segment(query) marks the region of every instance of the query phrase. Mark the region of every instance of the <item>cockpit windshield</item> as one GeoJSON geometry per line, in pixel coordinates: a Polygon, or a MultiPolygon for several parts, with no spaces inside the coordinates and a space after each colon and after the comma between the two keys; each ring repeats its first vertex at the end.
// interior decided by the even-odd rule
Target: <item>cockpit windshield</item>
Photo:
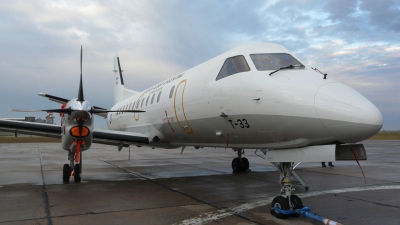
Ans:
{"type": "Polygon", "coordinates": [[[261,71],[270,70],[279,70],[279,69],[291,66],[294,68],[303,69],[305,68],[305,66],[299,62],[299,61],[289,54],[285,53],[267,53],[263,54],[251,54],[250,56],[257,69],[257,70],[261,71]]]}
{"type": "Polygon", "coordinates": [[[245,72],[250,71],[250,67],[248,65],[246,60],[243,55],[239,55],[237,56],[231,57],[226,59],[216,79],[217,80],[224,78],[237,73],[245,72]]]}

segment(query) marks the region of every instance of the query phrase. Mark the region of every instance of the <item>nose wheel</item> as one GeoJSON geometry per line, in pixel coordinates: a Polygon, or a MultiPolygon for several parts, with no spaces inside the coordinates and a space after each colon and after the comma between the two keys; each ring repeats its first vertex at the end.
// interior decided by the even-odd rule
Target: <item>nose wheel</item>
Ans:
{"type": "Polygon", "coordinates": [[[234,172],[238,172],[247,171],[249,168],[249,160],[246,158],[241,156],[244,154],[244,150],[242,149],[232,149],[237,152],[238,156],[238,157],[233,159],[232,162],[232,168],[234,172]]]}
{"type": "Polygon", "coordinates": [[[81,164],[75,164],[74,173],[74,180],[77,181],[81,181],[81,164]]]}
{"type": "Polygon", "coordinates": [[[69,165],[68,164],[64,164],[63,169],[63,180],[64,182],[68,182],[70,177],[71,170],[69,165]]]}

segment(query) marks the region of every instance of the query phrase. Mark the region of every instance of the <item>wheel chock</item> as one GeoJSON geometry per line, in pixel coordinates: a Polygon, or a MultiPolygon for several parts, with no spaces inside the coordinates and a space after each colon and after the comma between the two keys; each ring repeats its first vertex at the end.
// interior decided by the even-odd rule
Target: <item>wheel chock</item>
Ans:
{"type": "Polygon", "coordinates": [[[324,218],[321,216],[311,213],[311,208],[305,206],[301,209],[289,210],[284,210],[274,207],[272,208],[282,214],[288,215],[299,214],[307,218],[313,219],[313,220],[321,222],[326,225],[343,225],[340,223],[336,222],[329,219],[324,218]]]}

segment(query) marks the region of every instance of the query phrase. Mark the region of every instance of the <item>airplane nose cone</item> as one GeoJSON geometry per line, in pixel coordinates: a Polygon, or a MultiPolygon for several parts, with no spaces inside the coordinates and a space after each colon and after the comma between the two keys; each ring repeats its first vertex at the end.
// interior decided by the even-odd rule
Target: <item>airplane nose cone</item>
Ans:
{"type": "Polygon", "coordinates": [[[336,139],[338,141],[345,143],[353,143],[364,140],[376,134],[381,129],[383,124],[382,115],[375,105],[355,90],[341,83],[328,83],[320,87],[316,93],[315,98],[315,107],[318,115],[321,121],[326,128],[336,139]]]}

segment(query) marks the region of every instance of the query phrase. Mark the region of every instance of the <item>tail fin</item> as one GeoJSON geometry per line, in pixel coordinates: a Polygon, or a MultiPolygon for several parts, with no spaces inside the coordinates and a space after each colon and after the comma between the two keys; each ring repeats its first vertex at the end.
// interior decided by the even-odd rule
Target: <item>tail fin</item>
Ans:
{"type": "Polygon", "coordinates": [[[126,89],[124,86],[124,81],[121,68],[120,62],[118,54],[117,53],[114,57],[114,70],[113,70],[115,78],[115,87],[114,100],[114,104],[115,104],[123,100],[136,94],[137,92],[132,90],[126,89]]]}

